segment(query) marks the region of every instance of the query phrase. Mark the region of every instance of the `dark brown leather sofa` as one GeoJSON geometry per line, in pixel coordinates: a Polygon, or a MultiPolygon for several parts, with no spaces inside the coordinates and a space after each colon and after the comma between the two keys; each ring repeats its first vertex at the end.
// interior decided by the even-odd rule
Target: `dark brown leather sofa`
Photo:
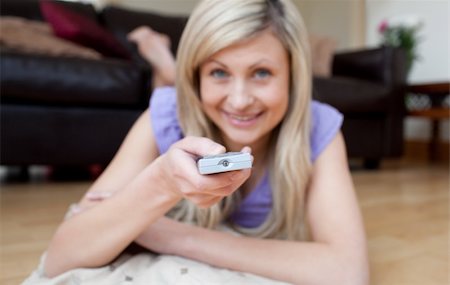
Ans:
{"type": "Polygon", "coordinates": [[[331,78],[314,78],[314,97],[335,107],[344,114],[343,133],[346,141],[348,156],[352,158],[362,158],[365,168],[378,168],[382,158],[397,158],[402,155],[404,142],[403,135],[403,122],[406,112],[404,101],[406,81],[406,58],[403,50],[390,47],[375,48],[335,54],[333,64],[333,74],[331,78]]]}
{"type": "MultiPolygon", "coordinates": [[[[2,48],[0,65],[1,79],[1,142],[0,164],[22,166],[34,165],[83,166],[94,164],[106,165],[110,161],[133,122],[148,105],[148,100],[151,93],[150,87],[151,69],[139,56],[134,46],[126,40],[126,34],[137,26],[148,25],[158,31],[170,35],[174,53],[187,18],[153,13],[131,11],[115,7],[107,7],[101,11],[96,11],[91,5],[65,2],[66,6],[93,19],[111,31],[133,56],[131,60],[110,59],[94,60],[24,54],[2,48]]],[[[366,167],[378,167],[380,159],[400,156],[402,152],[404,106],[403,102],[405,81],[405,60],[402,51],[384,47],[337,54],[334,59],[332,78],[314,78],[314,98],[333,105],[345,115],[343,130],[348,148],[349,157],[364,159],[366,167]]],[[[43,21],[37,0],[1,0],[1,14],[18,16],[43,21]]]]}
{"type": "MultiPolygon", "coordinates": [[[[96,11],[92,5],[67,2],[58,2],[62,5],[97,22],[115,35],[131,55],[131,60],[108,58],[97,60],[69,57],[58,57],[19,53],[13,50],[2,48],[0,65],[1,79],[1,142],[0,164],[22,166],[33,165],[84,166],[92,164],[104,165],[108,163],[136,118],[147,108],[151,90],[151,68],[139,55],[135,46],[126,40],[126,33],[141,25],[148,25],[171,37],[173,51],[175,51],[187,17],[166,16],[157,14],[135,12],[113,7],[107,7],[100,12],[96,11]]],[[[44,21],[37,0],[1,0],[1,16],[17,16],[33,20],[44,21]]]]}

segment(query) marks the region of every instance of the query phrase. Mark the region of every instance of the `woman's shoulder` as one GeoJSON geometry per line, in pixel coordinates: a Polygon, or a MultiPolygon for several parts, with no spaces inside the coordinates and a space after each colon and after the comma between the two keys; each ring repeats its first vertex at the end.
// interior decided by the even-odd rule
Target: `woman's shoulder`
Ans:
{"type": "Polygon", "coordinates": [[[172,86],[165,86],[163,87],[159,87],[154,89],[151,95],[150,100],[150,107],[155,104],[159,106],[166,105],[167,103],[176,104],[176,88],[172,86]]]}
{"type": "Polygon", "coordinates": [[[343,115],[336,109],[330,105],[313,100],[311,106],[312,125],[310,137],[311,153],[311,158],[313,162],[332,140],[337,134],[340,130],[343,122],[343,115]]]}
{"type": "Polygon", "coordinates": [[[183,137],[177,114],[177,102],[176,89],[173,87],[159,87],[154,90],[150,99],[150,107],[149,105],[152,127],[153,131],[160,154],[164,153],[169,149],[171,145],[179,140],[183,137]]]}

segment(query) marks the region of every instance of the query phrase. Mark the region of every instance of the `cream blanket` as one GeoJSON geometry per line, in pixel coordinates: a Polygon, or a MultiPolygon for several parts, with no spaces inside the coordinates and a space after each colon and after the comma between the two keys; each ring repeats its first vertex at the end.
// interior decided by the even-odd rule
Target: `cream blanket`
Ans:
{"type": "Polygon", "coordinates": [[[237,285],[243,284],[248,285],[281,285],[286,283],[269,279],[251,274],[234,271],[218,268],[199,262],[180,257],[167,255],[157,255],[150,253],[141,253],[136,255],[124,254],[119,257],[114,263],[100,268],[92,269],[74,269],[51,279],[46,278],[43,274],[43,266],[45,258],[43,254],[39,267],[21,284],[26,285],[60,285],[65,284],[76,285],[113,285],[117,284],[136,285],[147,284],[168,285],[237,285]]]}

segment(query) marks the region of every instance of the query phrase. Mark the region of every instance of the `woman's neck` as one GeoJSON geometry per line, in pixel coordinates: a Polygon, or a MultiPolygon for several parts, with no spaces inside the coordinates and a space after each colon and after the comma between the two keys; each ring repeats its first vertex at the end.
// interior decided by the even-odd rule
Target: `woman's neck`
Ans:
{"type": "MultiPolygon", "coordinates": [[[[266,170],[269,159],[270,151],[270,142],[271,138],[270,134],[269,134],[249,146],[252,150],[251,153],[254,159],[252,169],[252,173],[250,177],[241,187],[241,192],[244,197],[248,195],[257,185],[262,178],[266,170]]],[[[228,141],[224,138],[224,144],[228,151],[240,151],[245,145],[238,144],[228,141]]]]}
{"type": "Polygon", "coordinates": [[[251,148],[251,153],[254,159],[253,163],[254,167],[256,165],[260,166],[264,164],[270,148],[270,141],[271,137],[269,133],[256,142],[255,142],[250,145],[244,145],[236,143],[231,141],[226,138],[222,138],[225,146],[228,152],[229,151],[238,152],[242,150],[243,147],[248,146],[251,148]]]}

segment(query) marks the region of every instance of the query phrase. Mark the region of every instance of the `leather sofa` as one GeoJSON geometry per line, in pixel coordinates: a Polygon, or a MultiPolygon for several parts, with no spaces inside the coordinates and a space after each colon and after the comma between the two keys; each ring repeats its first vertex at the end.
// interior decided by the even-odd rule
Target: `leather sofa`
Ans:
{"type": "Polygon", "coordinates": [[[373,48],[339,53],[334,55],[332,78],[314,78],[314,97],[318,100],[329,104],[335,107],[344,114],[343,134],[346,142],[348,157],[353,158],[362,158],[364,168],[378,168],[383,158],[397,158],[403,156],[404,134],[403,123],[406,113],[404,100],[405,96],[407,72],[406,56],[403,50],[390,47],[373,48]]]}
{"type": "MultiPolygon", "coordinates": [[[[149,13],[135,12],[113,7],[107,7],[101,11],[96,11],[92,5],[72,2],[58,2],[63,6],[95,21],[113,34],[131,55],[131,59],[123,59],[106,57],[99,60],[71,57],[57,57],[39,54],[21,53],[14,50],[2,48],[0,65],[1,79],[1,143],[0,164],[21,166],[34,165],[77,166],[96,164],[105,165],[110,161],[132,124],[147,107],[151,90],[151,68],[139,55],[135,46],[126,40],[126,33],[141,25],[148,25],[161,32],[170,35],[173,51],[177,48],[178,41],[186,21],[186,17],[172,17],[149,13]]],[[[2,0],[1,16],[16,16],[33,20],[44,21],[38,0],[2,0]]]]}
{"type": "MultiPolygon", "coordinates": [[[[137,26],[148,25],[154,29],[170,36],[174,53],[187,17],[133,11],[111,6],[97,11],[89,4],[63,2],[66,7],[91,18],[111,32],[131,54],[131,59],[104,58],[100,60],[28,54],[2,48],[0,65],[1,79],[1,142],[0,164],[20,166],[37,165],[71,166],[106,165],[111,159],[134,121],[147,106],[151,90],[150,84],[151,68],[138,54],[135,46],[126,40],[126,34],[137,26]]],[[[335,54],[332,77],[314,77],[314,98],[333,105],[345,115],[343,131],[347,144],[349,157],[364,159],[366,167],[377,168],[382,158],[401,156],[403,144],[404,90],[406,78],[406,66],[403,51],[387,47],[376,48],[335,54]]],[[[44,21],[37,0],[2,0],[1,16],[12,15],[35,20],[44,21]]]]}

